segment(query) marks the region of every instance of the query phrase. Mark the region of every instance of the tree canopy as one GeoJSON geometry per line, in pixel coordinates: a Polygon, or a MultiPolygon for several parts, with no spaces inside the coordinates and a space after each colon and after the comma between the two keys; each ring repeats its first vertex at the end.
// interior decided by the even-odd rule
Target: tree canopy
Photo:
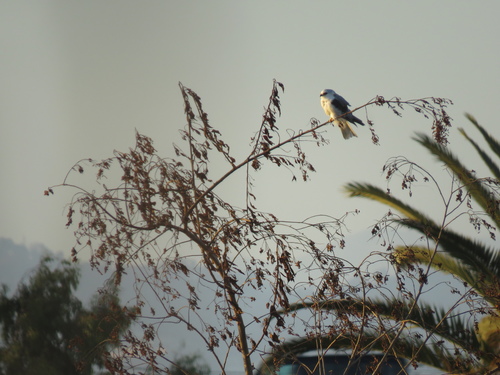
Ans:
{"type": "Polygon", "coordinates": [[[116,287],[111,285],[93,297],[90,308],[85,308],[82,303],[74,294],[79,283],[80,273],[76,265],[64,260],[60,261],[45,255],[26,281],[21,281],[13,295],[9,296],[7,286],[3,286],[0,296],[0,324],[2,339],[0,350],[0,375],[31,374],[51,375],[64,374],[94,374],[94,368],[104,368],[104,354],[119,344],[119,335],[130,325],[131,317],[121,310],[116,287]]]}

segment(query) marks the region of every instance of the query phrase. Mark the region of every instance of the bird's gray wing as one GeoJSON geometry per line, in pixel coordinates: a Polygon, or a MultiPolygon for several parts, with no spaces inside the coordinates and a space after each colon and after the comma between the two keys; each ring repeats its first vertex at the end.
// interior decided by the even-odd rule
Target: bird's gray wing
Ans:
{"type": "MultiPolygon", "coordinates": [[[[331,101],[332,105],[344,114],[350,111],[349,107],[350,105],[343,97],[337,94],[336,94],[333,100],[331,101]]],[[[351,113],[347,115],[346,114],[345,119],[348,121],[352,123],[357,123],[361,125],[364,125],[363,121],[356,117],[351,113]]]]}
{"type": "Polygon", "coordinates": [[[334,106],[340,110],[344,113],[349,112],[349,108],[348,108],[350,105],[343,97],[337,94],[336,94],[334,98],[331,102],[333,106],[334,106]]]}

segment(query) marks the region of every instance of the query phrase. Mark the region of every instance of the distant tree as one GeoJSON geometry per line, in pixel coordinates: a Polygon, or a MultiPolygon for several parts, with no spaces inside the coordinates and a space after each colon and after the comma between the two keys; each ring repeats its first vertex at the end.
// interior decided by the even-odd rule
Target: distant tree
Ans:
{"type": "Polygon", "coordinates": [[[200,354],[187,354],[175,358],[174,363],[170,368],[170,375],[210,375],[211,371],[208,365],[202,362],[200,354]]]}
{"type": "Polygon", "coordinates": [[[62,260],[55,267],[51,264],[57,261],[53,258],[45,256],[26,282],[20,282],[14,295],[9,298],[7,287],[4,285],[0,294],[0,324],[2,341],[0,347],[0,375],[32,374],[43,375],[94,374],[93,367],[104,368],[104,354],[119,344],[119,336],[130,324],[131,319],[120,308],[116,287],[111,286],[94,297],[90,309],[84,308],[81,302],[73,294],[79,283],[79,269],[68,261],[62,260]]]}

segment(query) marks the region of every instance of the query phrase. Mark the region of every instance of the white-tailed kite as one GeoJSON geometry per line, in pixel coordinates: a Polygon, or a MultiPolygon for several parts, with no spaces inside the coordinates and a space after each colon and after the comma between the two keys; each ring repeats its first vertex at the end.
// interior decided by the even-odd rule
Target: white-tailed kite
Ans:
{"type": "Polygon", "coordinates": [[[325,89],[320,94],[321,100],[321,104],[325,112],[330,118],[331,121],[341,129],[344,139],[348,139],[354,136],[358,137],[349,123],[364,125],[362,121],[351,113],[341,116],[350,111],[349,108],[350,104],[341,96],[331,89],[325,89]]]}

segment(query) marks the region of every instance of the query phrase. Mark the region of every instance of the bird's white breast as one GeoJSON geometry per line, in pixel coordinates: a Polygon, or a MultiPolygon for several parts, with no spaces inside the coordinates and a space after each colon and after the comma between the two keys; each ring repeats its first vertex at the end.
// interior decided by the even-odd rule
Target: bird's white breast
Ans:
{"type": "Polygon", "coordinates": [[[331,103],[331,99],[327,99],[329,98],[322,97],[321,100],[321,104],[324,110],[326,115],[332,118],[334,118],[338,116],[336,109],[331,103]]]}

